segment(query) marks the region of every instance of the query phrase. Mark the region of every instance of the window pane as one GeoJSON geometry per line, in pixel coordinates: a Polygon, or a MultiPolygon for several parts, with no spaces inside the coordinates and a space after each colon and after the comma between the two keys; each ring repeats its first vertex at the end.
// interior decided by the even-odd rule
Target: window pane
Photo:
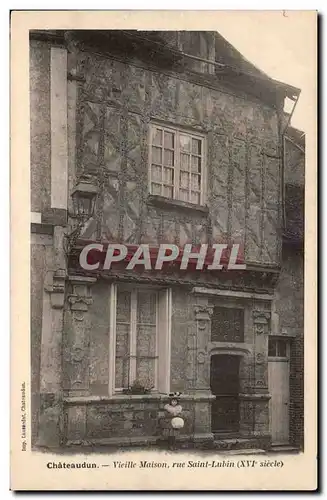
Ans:
{"type": "Polygon", "coordinates": [[[198,204],[200,204],[200,193],[195,192],[191,191],[191,203],[198,204]]]}
{"type": "Polygon", "coordinates": [[[169,198],[173,198],[173,187],[167,186],[164,185],[163,188],[163,196],[169,198]]]}
{"type": "Polygon", "coordinates": [[[152,170],[151,168],[152,173],[152,177],[151,175],[153,181],[161,182],[162,180],[162,166],[152,165],[152,170]]]}
{"type": "Polygon", "coordinates": [[[192,172],[197,173],[201,173],[201,158],[193,156],[192,157],[191,165],[192,172]]]}
{"type": "Polygon", "coordinates": [[[164,137],[164,146],[165,148],[169,148],[174,149],[174,134],[170,132],[166,132],[165,130],[164,137]]]}
{"type": "Polygon", "coordinates": [[[274,339],[269,339],[268,350],[268,356],[276,357],[276,340],[274,339]]]}
{"type": "Polygon", "coordinates": [[[161,195],[161,185],[159,184],[152,183],[151,186],[151,190],[152,194],[157,195],[161,195]]]}
{"type": "Polygon", "coordinates": [[[163,179],[165,183],[169,184],[173,184],[174,180],[174,170],[170,168],[164,168],[164,179],[163,179]]]}
{"type": "Polygon", "coordinates": [[[130,325],[117,323],[116,326],[116,356],[121,357],[128,356],[129,352],[129,339],[130,325]]]}
{"type": "Polygon", "coordinates": [[[192,174],[191,177],[191,189],[196,191],[200,191],[201,185],[201,177],[198,175],[192,174]]]}
{"type": "Polygon", "coordinates": [[[286,357],[287,353],[286,344],[285,340],[281,339],[279,339],[277,345],[277,355],[280,357],[286,357]]]}
{"type": "Polygon", "coordinates": [[[152,163],[162,164],[162,149],[157,147],[152,147],[152,163]]]}
{"type": "Polygon", "coordinates": [[[164,164],[170,166],[174,166],[174,151],[164,150],[164,164]]]}
{"type": "Polygon", "coordinates": [[[130,325],[126,324],[121,324],[117,323],[116,328],[116,348],[115,371],[115,388],[124,388],[128,387],[129,360],[129,344],[130,340],[129,336],[130,330],[130,325]]]}
{"type": "Polygon", "coordinates": [[[150,326],[140,325],[137,329],[137,341],[136,345],[137,353],[136,351],[137,357],[156,357],[156,326],[150,326]]]}
{"type": "Polygon", "coordinates": [[[153,136],[153,144],[158,145],[162,145],[162,130],[158,129],[155,129],[153,136]]]}
{"type": "Polygon", "coordinates": [[[155,359],[137,358],[136,363],[136,378],[144,385],[148,387],[155,387],[155,359]]]}
{"type": "Polygon", "coordinates": [[[189,183],[189,174],[184,172],[180,172],[180,187],[186,189],[184,188],[188,189],[189,183]]]}
{"type": "Polygon", "coordinates": [[[179,194],[179,196],[180,200],[184,201],[188,201],[188,194],[189,196],[188,190],[186,190],[180,189],[179,194]]]}
{"type": "Polygon", "coordinates": [[[117,310],[116,321],[119,322],[130,322],[131,297],[131,296],[130,292],[124,291],[118,291],[117,296],[117,310]]]}
{"type": "Polygon", "coordinates": [[[115,365],[115,387],[116,389],[123,388],[128,388],[129,384],[128,376],[129,374],[129,361],[130,360],[117,357],[116,356],[115,365]]]}
{"type": "Polygon", "coordinates": [[[190,156],[186,154],[181,154],[181,169],[185,170],[189,170],[189,162],[190,156]]]}
{"type": "Polygon", "coordinates": [[[191,149],[191,138],[188,136],[180,134],[179,136],[180,148],[181,149],[185,151],[190,151],[191,149]]]}
{"type": "Polygon", "coordinates": [[[156,324],[156,294],[152,292],[144,291],[138,291],[137,298],[137,320],[138,324],[156,324]]]}
{"type": "Polygon", "coordinates": [[[192,139],[192,153],[201,155],[201,140],[196,139],[192,139]]]}

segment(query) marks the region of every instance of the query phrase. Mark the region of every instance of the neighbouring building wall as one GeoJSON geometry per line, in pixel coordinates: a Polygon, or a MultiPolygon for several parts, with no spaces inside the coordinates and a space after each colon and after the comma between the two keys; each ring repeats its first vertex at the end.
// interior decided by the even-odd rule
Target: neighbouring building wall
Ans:
{"type": "Polygon", "coordinates": [[[279,317],[279,328],[277,334],[283,336],[287,336],[290,340],[290,443],[297,447],[303,448],[304,442],[304,259],[303,250],[284,245],[283,250],[283,264],[276,292],[276,307],[279,317]]]}
{"type": "Polygon", "coordinates": [[[31,350],[30,354],[31,364],[32,422],[32,444],[35,444],[38,431],[38,422],[40,406],[40,372],[41,350],[41,343],[43,315],[44,288],[47,284],[47,275],[52,267],[52,250],[53,240],[51,235],[33,233],[31,236],[31,334],[31,350]]]}
{"type": "Polygon", "coordinates": [[[41,213],[46,209],[50,207],[50,195],[51,184],[50,165],[51,143],[50,114],[50,45],[46,43],[32,40],[30,44],[30,133],[31,139],[30,143],[31,153],[30,159],[31,169],[31,211],[41,213]]]}
{"type": "MultiPolygon", "coordinates": [[[[63,228],[67,221],[66,205],[67,181],[65,184],[64,169],[60,169],[68,156],[62,146],[67,139],[65,129],[58,120],[58,116],[62,110],[57,102],[61,102],[67,106],[58,90],[67,88],[67,70],[63,68],[63,78],[60,82],[62,73],[58,72],[54,65],[56,60],[54,56],[59,51],[63,56],[60,64],[64,61],[65,49],[61,50],[46,41],[30,39],[30,162],[31,176],[31,363],[32,419],[32,445],[46,442],[48,437],[57,439],[59,425],[58,421],[60,392],[61,376],[61,343],[62,329],[61,312],[62,306],[56,299],[64,295],[65,267],[65,259],[63,249],[63,228]],[[64,201],[63,205],[58,204],[58,191],[64,201]],[[42,421],[43,433],[38,432],[38,425],[42,421]],[[59,73],[59,79],[52,78],[59,73]]],[[[67,109],[59,116],[63,117],[62,124],[67,116],[67,109]]]]}
{"type": "Polygon", "coordinates": [[[284,245],[283,252],[283,265],[276,290],[277,299],[275,304],[279,314],[279,329],[281,333],[297,336],[301,332],[303,332],[304,290],[304,259],[302,249],[298,249],[284,245]]]}
{"type": "Polygon", "coordinates": [[[304,140],[302,140],[302,144],[296,144],[295,139],[291,139],[286,136],[285,141],[285,184],[289,184],[304,187],[305,181],[305,163],[304,140]]]}
{"type": "Polygon", "coordinates": [[[297,137],[303,136],[302,132],[291,129],[292,139],[285,139],[285,224],[282,257],[282,265],[279,280],[275,291],[274,312],[273,317],[278,319],[273,325],[273,335],[290,338],[290,443],[303,450],[304,442],[304,200],[305,160],[304,139],[296,144],[297,137]]]}

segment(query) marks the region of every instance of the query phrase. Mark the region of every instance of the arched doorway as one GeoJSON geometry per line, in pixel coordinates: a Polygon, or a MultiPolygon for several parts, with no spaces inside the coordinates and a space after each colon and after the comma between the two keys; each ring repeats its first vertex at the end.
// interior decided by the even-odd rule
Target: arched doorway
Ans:
{"type": "Polygon", "coordinates": [[[210,385],[212,393],[216,399],[212,401],[211,414],[211,422],[212,432],[220,434],[229,433],[236,433],[239,431],[240,419],[239,403],[240,381],[239,370],[240,372],[240,356],[227,354],[215,354],[211,356],[210,371],[210,385]]]}

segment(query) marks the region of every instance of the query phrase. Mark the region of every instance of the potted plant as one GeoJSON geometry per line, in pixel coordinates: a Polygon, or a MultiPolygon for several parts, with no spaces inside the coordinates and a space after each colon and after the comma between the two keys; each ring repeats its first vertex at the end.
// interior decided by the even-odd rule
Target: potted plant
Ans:
{"type": "Polygon", "coordinates": [[[140,395],[149,393],[153,388],[153,384],[152,386],[148,381],[143,382],[137,379],[136,378],[133,382],[127,389],[123,389],[123,393],[126,394],[135,394],[140,395]]]}

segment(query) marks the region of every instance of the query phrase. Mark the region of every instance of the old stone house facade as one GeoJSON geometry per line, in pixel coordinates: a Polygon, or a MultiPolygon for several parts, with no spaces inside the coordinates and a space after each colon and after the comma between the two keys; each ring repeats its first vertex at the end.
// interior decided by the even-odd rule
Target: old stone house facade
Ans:
{"type": "Polygon", "coordinates": [[[298,371],[303,371],[303,358],[297,357],[303,346],[303,323],[299,319],[303,310],[303,284],[298,278],[298,297],[289,294],[292,276],[301,276],[301,256],[297,265],[291,253],[297,251],[283,230],[285,201],[286,153],[284,99],[296,100],[299,90],[271,79],[248,62],[216,32],[33,31],[30,37],[31,193],[31,291],[32,443],[36,446],[57,447],[78,444],[107,445],[155,444],[160,438],[160,416],[169,392],[180,391],[186,422],[179,441],[199,446],[269,448],[274,444],[301,444],[303,433],[303,403],[298,371]],[[183,271],[173,268],[166,272],[124,269],[84,271],[78,264],[79,251],[89,242],[138,244],[147,242],[154,250],[161,243],[187,244],[241,243],[247,268],[242,271],[183,271]],[[73,195],[81,184],[89,186],[89,211],[93,192],[96,209],[83,219],[77,219],[73,195]],[[134,380],[150,383],[151,390],[145,394],[127,393],[134,380]],[[294,350],[297,361],[286,370],[294,350]],[[287,380],[288,396],[281,392],[287,380]],[[292,314],[284,307],[287,299],[292,314]]]}

